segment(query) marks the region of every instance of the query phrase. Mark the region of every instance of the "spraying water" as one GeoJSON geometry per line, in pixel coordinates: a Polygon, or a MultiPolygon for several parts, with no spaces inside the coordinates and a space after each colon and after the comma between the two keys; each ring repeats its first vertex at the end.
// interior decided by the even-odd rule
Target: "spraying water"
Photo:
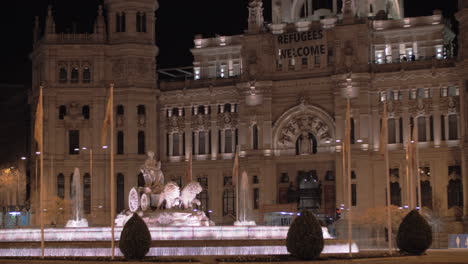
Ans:
{"type": "Polygon", "coordinates": [[[240,182],[239,197],[238,201],[239,203],[239,221],[234,222],[234,225],[256,225],[254,221],[249,221],[249,212],[250,206],[252,202],[249,194],[250,192],[248,176],[246,171],[243,171],[240,182]]]}
{"type": "Polygon", "coordinates": [[[71,197],[72,201],[72,219],[67,222],[66,227],[88,227],[88,223],[86,219],[83,218],[83,188],[80,173],[78,168],[75,168],[72,181],[71,197]]]}

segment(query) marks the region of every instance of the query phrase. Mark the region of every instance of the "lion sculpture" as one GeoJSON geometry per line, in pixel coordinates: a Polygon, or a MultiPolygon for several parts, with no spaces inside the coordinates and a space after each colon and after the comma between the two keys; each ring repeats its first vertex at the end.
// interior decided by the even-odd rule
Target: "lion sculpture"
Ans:
{"type": "Polygon", "coordinates": [[[180,200],[181,206],[183,206],[185,209],[192,208],[192,204],[196,204],[200,207],[201,202],[197,199],[195,199],[198,194],[203,190],[200,184],[196,181],[192,181],[186,185],[183,189],[180,196],[180,200]]]}
{"type": "Polygon", "coordinates": [[[179,205],[179,201],[180,189],[178,185],[174,182],[170,180],[164,187],[162,192],[159,197],[158,201],[157,208],[161,208],[160,207],[165,200],[166,202],[166,209],[170,209],[175,206],[179,205]]]}

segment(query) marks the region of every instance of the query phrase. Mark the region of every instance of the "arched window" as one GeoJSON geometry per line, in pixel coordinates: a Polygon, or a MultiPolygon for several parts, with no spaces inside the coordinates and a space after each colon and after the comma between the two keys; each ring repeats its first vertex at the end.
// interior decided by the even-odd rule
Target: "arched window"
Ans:
{"type": "Polygon", "coordinates": [[[138,105],[137,108],[137,114],[140,115],[145,115],[145,105],[138,105]]]}
{"type": "Polygon", "coordinates": [[[426,134],[426,117],[424,116],[419,116],[417,119],[417,127],[418,131],[417,132],[418,136],[417,140],[419,141],[417,142],[423,142],[427,141],[426,134]]]}
{"type": "Polygon", "coordinates": [[[85,214],[90,214],[91,212],[91,180],[90,175],[91,174],[87,173],[83,176],[83,209],[85,214]]]}
{"type": "Polygon", "coordinates": [[[77,83],[79,80],[79,69],[77,67],[73,67],[71,73],[71,82],[73,83],[77,83]]]}
{"type": "Polygon", "coordinates": [[[420,186],[421,184],[421,196],[422,198],[421,203],[422,207],[426,207],[432,209],[432,189],[430,181],[426,180],[427,181],[421,181],[420,186]]]}
{"type": "Polygon", "coordinates": [[[448,138],[450,140],[457,140],[458,138],[458,119],[457,115],[453,114],[448,116],[449,135],[448,138]]]}
{"type": "Polygon", "coordinates": [[[63,174],[61,173],[57,175],[57,196],[60,198],[64,199],[65,197],[65,179],[63,174]]]}
{"type": "Polygon", "coordinates": [[[124,210],[125,208],[125,179],[123,174],[122,173],[118,173],[117,176],[116,185],[117,195],[116,208],[117,212],[120,212],[124,210]]]}
{"type": "Polygon", "coordinates": [[[233,189],[225,189],[223,193],[223,216],[231,215],[232,216],[236,216],[235,207],[235,193],[233,189]]]}
{"type": "Polygon", "coordinates": [[[68,74],[66,68],[62,67],[61,69],[60,67],[59,74],[59,82],[62,83],[66,83],[67,81],[68,76],[67,76],[68,74]]]}
{"type": "Polygon", "coordinates": [[[388,118],[388,144],[395,144],[396,142],[396,129],[395,120],[394,118],[390,118],[389,120],[388,118]]]}
{"type": "Polygon", "coordinates": [[[65,105],[60,105],[59,110],[59,119],[61,120],[65,119],[64,118],[67,114],[67,109],[65,105]]]}
{"type": "Polygon", "coordinates": [[[201,106],[198,106],[198,114],[208,114],[206,113],[205,112],[205,107],[203,105],[199,105],[201,106]]]}
{"type": "Polygon", "coordinates": [[[391,194],[390,192],[391,198],[391,204],[397,206],[401,206],[401,190],[400,186],[398,182],[392,182],[391,181],[390,186],[391,194]]]}
{"type": "Polygon", "coordinates": [[[84,105],[82,108],[82,114],[84,119],[89,120],[90,116],[90,109],[89,105],[84,105]]]}
{"type": "Polygon", "coordinates": [[[139,131],[138,134],[138,154],[145,154],[145,132],[143,131],[139,131]]]}
{"type": "Polygon", "coordinates": [[[117,154],[124,154],[124,132],[122,131],[118,131],[117,136],[117,154]]]}
{"type": "Polygon", "coordinates": [[[86,83],[90,83],[91,81],[91,73],[90,68],[86,67],[83,70],[83,82],[86,83]]]}
{"type": "Polygon", "coordinates": [[[146,14],[142,12],[137,12],[136,15],[136,32],[146,32],[146,14]]]}
{"type": "Polygon", "coordinates": [[[252,148],[255,150],[258,150],[258,128],[257,124],[254,124],[252,127],[252,146],[253,144],[252,148]]]}

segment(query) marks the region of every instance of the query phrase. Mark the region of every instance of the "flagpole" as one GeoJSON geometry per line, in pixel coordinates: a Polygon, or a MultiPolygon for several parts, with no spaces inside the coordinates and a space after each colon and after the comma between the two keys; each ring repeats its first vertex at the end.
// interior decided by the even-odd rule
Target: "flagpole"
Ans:
{"type": "Polygon", "coordinates": [[[39,146],[40,158],[40,198],[39,200],[40,204],[40,217],[41,239],[41,258],[44,259],[45,250],[44,231],[44,211],[43,204],[45,189],[43,174],[44,151],[43,142],[44,135],[43,134],[43,86],[40,86],[40,94],[39,98],[41,106],[40,124],[40,142],[39,146]]]}
{"type": "Polygon", "coordinates": [[[405,181],[406,185],[406,200],[408,208],[409,208],[411,204],[410,191],[410,168],[409,164],[410,160],[410,138],[408,138],[408,142],[406,144],[406,154],[405,152],[406,160],[406,171],[405,173],[406,177],[405,181]]]}
{"type": "Polygon", "coordinates": [[[389,254],[392,255],[392,234],[391,211],[391,192],[389,166],[389,154],[387,145],[388,141],[388,122],[387,105],[385,100],[384,107],[384,116],[382,122],[382,127],[383,131],[381,133],[385,134],[384,140],[386,141],[380,143],[385,149],[384,154],[385,164],[386,186],[387,190],[386,194],[387,206],[387,226],[388,240],[388,244],[389,254]]]}
{"type": "Polygon", "coordinates": [[[352,204],[351,199],[352,201],[351,186],[351,157],[350,134],[351,125],[350,120],[350,99],[348,95],[347,100],[347,113],[346,117],[347,127],[346,125],[347,130],[350,130],[346,133],[347,138],[345,139],[347,152],[346,151],[347,165],[347,201],[348,215],[347,219],[348,229],[348,237],[349,255],[352,256],[352,209],[351,211],[352,204]]]}
{"type": "Polygon", "coordinates": [[[417,206],[420,210],[422,207],[421,187],[420,175],[419,160],[419,152],[418,143],[419,141],[418,128],[419,127],[415,126],[415,134],[414,139],[415,143],[415,154],[414,152],[415,158],[415,162],[416,170],[415,168],[416,174],[416,181],[418,199],[416,200],[417,202],[417,206]]]}
{"type": "Polygon", "coordinates": [[[111,212],[110,218],[111,222],[111,240],[112,254],[111,259],[113,260],[115,256],[115,220],[114,222],[116,207],[115,202],[115,187],[114,166],[114,130],[113,99],[114,85],[112,82],[110,85],[110,107],[111,111],[110,116],[110,178],[111,192],[110,196],[111,200],[111,208],[110,212],[111,212]]]}
{"type": "MultiPolygon", "coordinates": [[[[236,217],[237,221],[240,221],[239,214],[239,184],[239,176],[238,178],[239,172],[239,168],[237,168],[235,178],[236,176],[236,182],[235,186],[236,190],[236,217]]],[[[235,153],[236,157],[234,158],[238,159],[239,152],[238,154],[239,147],[240,146],[236,145],[236,149],[235,153]]],[[[238,166],[238,162],[236,165],[238,166]]]]}

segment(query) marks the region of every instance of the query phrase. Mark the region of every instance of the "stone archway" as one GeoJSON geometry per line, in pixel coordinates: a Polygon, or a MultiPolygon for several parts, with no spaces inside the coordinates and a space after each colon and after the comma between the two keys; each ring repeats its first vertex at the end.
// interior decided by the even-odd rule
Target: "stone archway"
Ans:
{"type": "MultiPolygon", "coordinates": [[[[291,108],[281,115],[279,119],[275,123],[273,130],[273,147],[276,153],[281,152],[291,154],[291,155],[298,154],[297,148],[298,140],[302,142],[303,135],[312,135],[308,138],[313,138],[316,142],[316,147],[320,148],[331,142],[335,136],[334,121],[332,117],[321,108],[303,103],[291,108]]],[[[313,154],[313,150],[309,154],[313,154]]]]}

